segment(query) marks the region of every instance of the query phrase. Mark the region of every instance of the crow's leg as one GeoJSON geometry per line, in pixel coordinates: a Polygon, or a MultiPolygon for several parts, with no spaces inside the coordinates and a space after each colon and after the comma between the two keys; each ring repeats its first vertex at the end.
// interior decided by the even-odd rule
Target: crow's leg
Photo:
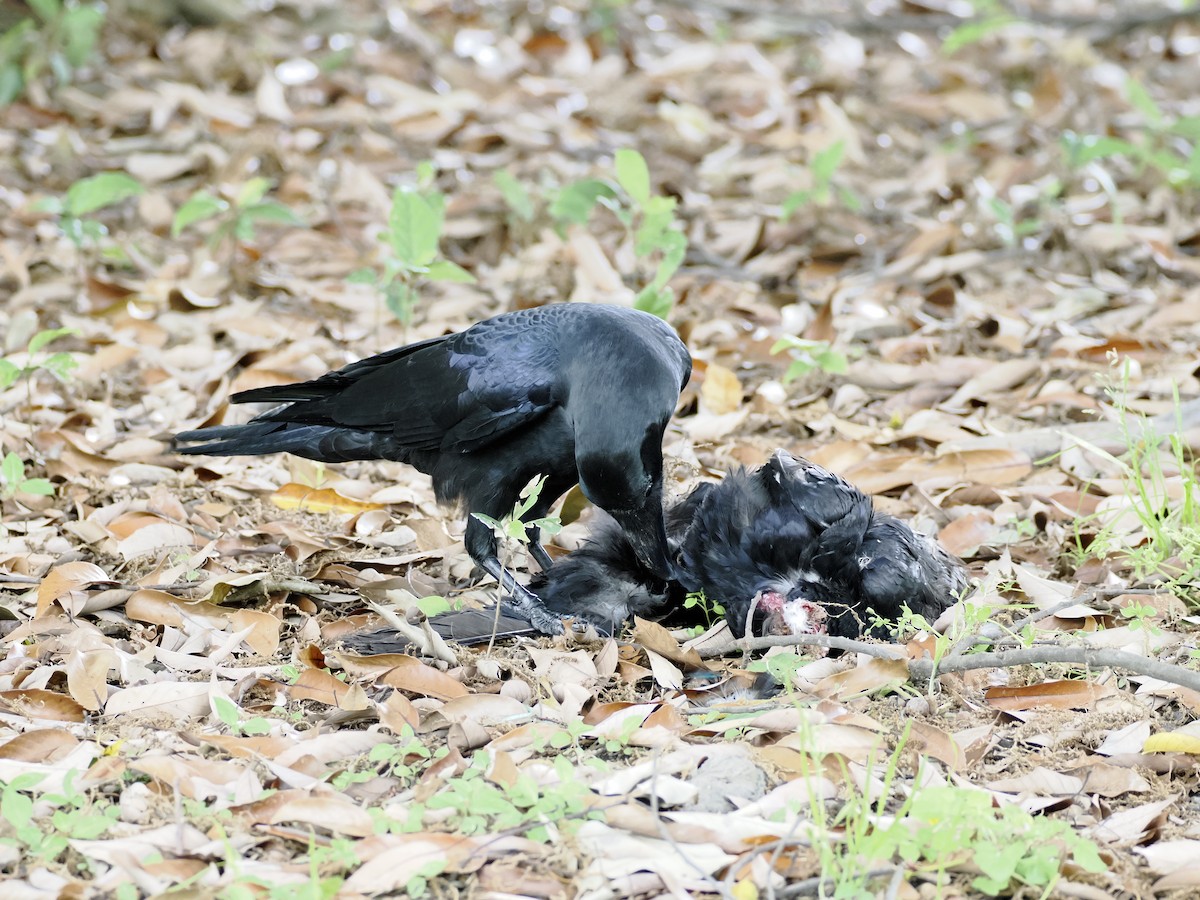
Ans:
{"type": "Polygon", "coordinates": [[[510,595],[508,602],[513,612],[527,619],[538,631],[547,634],[563,634],[564,628],[562,619],[547,608],[538,596],[519,583],[511,573],[501,565],[498,556],[498,540],[491,528],[472,516],[468,520],[464,537],[464,542],[468,553],[477,564],[498,581],[502,590],[510,595]]]}
{"type": "Polygon", "coordinates": [[[541,537],[540,528],[534,527],[530,527],[528,530],[529,539],[528,550],[543,572],[548,572],[554,564],[553,560],[544,547],[541,542],[541,537]]]}

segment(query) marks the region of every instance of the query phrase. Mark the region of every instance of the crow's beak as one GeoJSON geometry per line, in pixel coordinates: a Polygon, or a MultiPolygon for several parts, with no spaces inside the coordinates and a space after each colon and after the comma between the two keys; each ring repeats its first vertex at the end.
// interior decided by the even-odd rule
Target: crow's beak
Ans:
{"type": "Polygon", "coordinates": [[[676,567],[670,558],[664,522],[660,507],[651,506],[649,510],[645,509],[623,510],[609,511],[614,519],[620,524],[638,559],[648,571],[665,580],[674,580],[676,573],[676,567]]]}

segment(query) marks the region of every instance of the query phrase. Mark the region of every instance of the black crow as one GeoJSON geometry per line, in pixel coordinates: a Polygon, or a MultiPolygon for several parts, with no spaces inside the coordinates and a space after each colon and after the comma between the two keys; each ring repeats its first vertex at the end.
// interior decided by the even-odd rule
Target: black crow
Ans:
{"type": "MultiPolygon", "coordinates": [[[[662,580],[673,574],[663,519],[661,444],[665,427],[692,372],[689,352],[672,328],[654,315],[627,308],[573,302],[511,312],[481,322],[463,331],[391,350],[307,382],[245,391],[232,396],[233,403],[264,402],[283,404],[240,425],[224,425],[177,434],[184,454],[257,455],[284,451],[323,462],[374,459],[398,460],[430,475],[438,499],[499,520],[511,512],[522,490],[537,475],[547,478],[527,520],[544,516],[556,499],[578,482],[587,499],[613,516],[640,567],[662,580]]],[[[491,528],[470,515],[464,537],[467,553],[513,597],[514,610],[544,633],[562,632],[562,622],[498,562],[498,541],[491,528]]],[[[552,564],[533,529],[529,549],[544,571],[552,564]]]]}
{"type": "MultiPolygon", "coordinates": [[[[560,560],[534,584],[549,607],[611,631],[629,615],[662,616],[675,612],[688,592],[703,591],[707,599],[722,604],[732,633],[742,637],[752,610],[751,634],[828,633],[842,637],[885,636],[890,629],[871,627],[871,612],[888,621],[900,617],[904,606],[932,621],[960,595],[967,581],[961,563],[932,540],[895,518],[875,511],[870,498],[838,476],[781,450],[756,471],[734,470],[719,484],[702,484],[667,512],[667,530],[677,558],[677,581],[665,586],[641,566],[617,523],[601,515],[583,546],[560,560]]],[[[475,618],[451,612],[432,623],[446,636],[469,642],[491,634],[490,614],[475,618]]],[[[521,633],[518,622],[506,621],[504,634],[521,633]]]]}
{"type": "Polygon", "coordinates": [[[730,630],[739,638],[745,634],[752,608],[756,610],[749,624],[752,635],[824,632],[839,636],[887,635],[888,627],[870,627],[872,613],[886,620],[898,619],[906,606],[931,622],[960,595],[967,582],[961,563],[933,541],[894,517],[876,512],[870,498],[840,477],[779,449],[766,464],[754,472],[736,471],[704,494],[680,543],[680,574],[688,590],[702,590],[707,598],[724,605],[730,630]]]}

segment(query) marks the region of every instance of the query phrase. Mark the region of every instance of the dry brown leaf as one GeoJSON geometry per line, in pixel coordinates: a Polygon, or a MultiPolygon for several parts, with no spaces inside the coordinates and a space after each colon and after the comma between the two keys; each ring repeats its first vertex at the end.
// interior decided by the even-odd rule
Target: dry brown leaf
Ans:
{"type": "Polygon", "coordinates": [[[1009,711],[1030,709],[1045,706],[1061,709],[1091,709],[1099,698],[1115,695],[1116,689],[1108,684],[1102,684],[1081,680],[1061,680],[1016,687],[994,687],[987,690],[984,696],[985,702],[996,708],[1009,711]]]}
{"type": "Polygon", "coordinates": [[[45,763],[53,763],[67,755],[79,744],[78,740],[67,731],[56,728],[47,728],[27,731],[17,735],[0,746],[0,759],[45,763]]]}
{"type": "Polygon", "coordinates": [[[851,669],[828,676],[820,680],[814,688],[814,693],[821,697],[845,699],[906,683],[908,679],[908,662],[902,659],[886,660],[872,657],[851,669]]]}
{"type": "Polygon", "coordinates": [[[687,671],[708,668],[694,649],[684,650],[667,629],[657,623],[635,616],[634,642],[666,659],[687,671]]]}
{"type": "Polygon", "coordinates": [[[84,588],[98,584],[116,585],[101,568],[95,564],[82,561],[71,561],[53,568],[42,581],[38,588],[36,615],[41,616],[47,612],[51,604],[70,594],[80,591],[84,588]]]}
{"type": "Polygon", "coordinates": [[[700,398],[706,409],[716,415],[722,415],[736,411],[740,408],[744,394],[744,390],[740,381],[733,371],[715,363],[710,363],[705,372],[701,389],[700,398]]]}
{"type": "Polygon", "coordinates": [[[346,710],[363,710],[369,708],[369,702],[361,686],[348,684],[336,678],[326,670],[306,667],[288,688],[288,693],[292,700],[297,701],[307,700],[314,701],[346,710]]]}
{"type": "Polygon", "coordinates": [[[86,715],[86,709],[73,699],[62,694],[39,689],[0,690],[0,710],[16,715],[34,719],[68,722],[83,722],[86,715]]]}
{"type": "Polygon", "coordinates": [[[373,820],[369,813],[341,793],[326,789],[312,792],[297,790],[279,791],[261,800],[231,809],[234,814],[243,816],[255,824],[297,823],[317,828],[324,832],[362,837],[374,834],[373,820]]]}

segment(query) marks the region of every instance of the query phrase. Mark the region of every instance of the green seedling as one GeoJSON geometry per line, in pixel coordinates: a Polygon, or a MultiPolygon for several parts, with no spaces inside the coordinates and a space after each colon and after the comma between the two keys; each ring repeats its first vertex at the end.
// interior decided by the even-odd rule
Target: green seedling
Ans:
{"type": "Polygon", "coordinates": [[[384,296],[386,308],[406,327],[412,322],[420,285],[427,281],[441,282],[474,283],[475,277],[458,265],[440,256],[439,247],[444,226],[445,196],[433,187],[434,170],[429,163],[423,163],[417,170],[418,182],[417,186],[403,185],[394,190],[387,228],[383,233],[382,271],[366,269],[352,273],[349,281],[373,285],[384,296]]]}
{"type": "Polygon", "coordinates": [[[80,180],[71,185],[63,197],[49,197],[38,202],[35,207],[39,211],[45,211],[57,215],[60,230],[79,249],[97,244],[108,232],[104,224],[90,216],[145,192],[143,186],[129,175],[114,171],[101,173],[80,180]]]}
{"type": "Polygon", "coordinates": [[[642,154],[635,150],[625,148],[616,151],[614,160],[617,182],[628,200],[628,204],[618,204],[611,198],[599,200],[611,208],[625,227],[632,232],[635,255],[640,262],[655,265],[654,275],[638,294],[635,303],[635,307],[666,319],[674,305],[674,291],[667,285],[670,279],[683,263],[687,249],[687,239],[675,212],[676,200],[672,197],[652,194],[648,167],[642,154]]]}
{"type": "Polygon", "coordinates": [[[267,734],[271,731],[270,721],[264,717],[256,716],[243,719],[240,708],[230,699],[215,693],[210,698],[210,705],[220,721],[235,735],[248,736],[267,734]]]}
{"type": "Polygon", "coordinates": [[[848,360],[845,354],[833,348],[829,342],[803,339],[791,335],[780,338],[769,351],[774,355],[786,350],[793,359],[783,377],[784,384],[815,371],[821,371],[831,374],[841,374],[847,372],[848,360]]]}
{"type": "Polygon", "coordinates": [[[104,4],[61,0],[28,0],[27,5],[35,16],[24,18],[0,37],[0,107],[7,106],[38,83],[48,70],[59,86],[69,83],[75,74],[92,56],[106,15],[104,4]]]}
{"type": "Polygon", "coordinates": [[[1127,100],[1142,116],[1144,124],[1130,139],[1109,135],[1082,135],[1067,131],[1063,137],[1063,148],[1068,164],[1073,168],[1081,168],[1095,162],[1119,157],[1132,161],[1140,171],[1153,169],[1172,187],[1182,190],[1200,188],[1200,116],[1172,117],[1163,112],[1142,83],[1131,77],[1125,83],[1127,100]]]}
{"type": "Polygon", "coordinates": [[[7,358],[0,358],[0,390],[6,390],[22,378],[32,380],[39,372],[48,372],[61,382],[66,382],[79,363],[71,353],[63,351],[40,355],[42,350],[49,344],[63,336],[79,334],[78,329],[68,328],[47,329],[37,333],[28,341],[26,362],[18,364],[7,358]]]}
{"type": "Polygon", "coordinates": [[[845,141],[838,141],[814,154],[810,167],[811,187],[793,192],[784,200],[781,210],[780,218],[786,221],[800,208],[810,205],[821,207],[828,207],[835,199],[848,209],[857,210],[861,208],[861,201],[851,190],[837,183],[835,177],[845,154],[845,141]]]}
{"type": "Polygon", "coordinates": [[[38,496],[51,496],[54,492],[54,485],[46,478],[27,478],[25,472],[25,463],[16,453],[8,452],[0,463],[0,479],[3,483],[0,489],[0,495],[5,499],[11,499],[16,496],[22,494],[38,496]]]}
{"type": "Polygon", "coordinates": [[[287,205],[266,198],[272,186],[271,180],[263,177],[254,177],[241,184],[231,201],[206,190],[197,191],[176,211],[171,230],[172,237],[177,237],[185,230],[208,221],[216,221],[216,228],[208,235],[208,244],[213,250],[227,243],[232,249],[255,241],[259,225],[273,224],[297,227],[305,224],[287,205]]]}
{"type": "Polygon", "coordinates": [[[707,628],[711,628],[721,620],[725,613],[725,609],[717,600],[710,601],[702,591],[690,593],[684,599],[684,609],[699,609],[704,615],[707,628]]]}

